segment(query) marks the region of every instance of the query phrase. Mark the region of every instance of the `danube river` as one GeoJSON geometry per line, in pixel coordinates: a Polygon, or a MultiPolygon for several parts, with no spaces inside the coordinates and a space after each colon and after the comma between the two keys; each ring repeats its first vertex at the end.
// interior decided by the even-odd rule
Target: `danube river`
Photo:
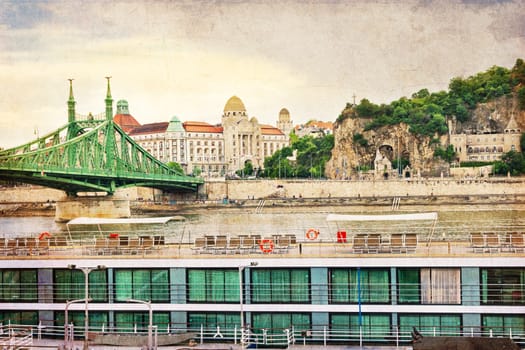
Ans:
{"type": "MultiPolygon", "coordinates": [[[[432,231],[433,239],[445,240],[466,238],[468,233],[478,231],[491,231],[500,232],[525,231],[525,208],[518,206],[488,206],[452,206],[411,208],[411,212],[437,211],[438,215],[437,223],[429,222],[372,223],[366,222],[328,222],[326,218],[332,208],[324,207],[313,207],[296,212],[293,208],[256,213],[252,210],[237,210],[225,211],[218,209],[197,211],[193,213],[180,216],[164,225],[152,225],[74,226],[55,222],[53,217],[0,217],[0,237],[36,237],[42,232],[46,231],[56,235],[67,235],[74,239],[83,239],[115,232],[130,235],[165,235],[167,243],[192,242],[194,237],[209,234],[237,235],[242,234],[260,234],[264,236],[285,233],[295,234],[300,241],[308,229],[313,228],[320,230],[320,239],[326,240],[335,239],[337,230],[344,230],[350,233],[370,230],[387,231],[395,230],[404,231],[414,231],[422,235],[432,231]]],[[[353,210],[351,214],[393,214],[404,213],[403,211],[377,210],[373,208],[362,208],[362,210],[353,210]]],[[[343,208],[337,208],[337,214],[351,213],[343,208]]]]}

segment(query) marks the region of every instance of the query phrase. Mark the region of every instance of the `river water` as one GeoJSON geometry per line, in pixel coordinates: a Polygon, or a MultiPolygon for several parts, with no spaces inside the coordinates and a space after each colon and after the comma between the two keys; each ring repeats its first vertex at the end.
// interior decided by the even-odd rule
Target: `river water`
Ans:
{"type": "MultiPolygon", "coordinates": [[[[96,235],[106,235],[111,232],[132,235],[164,235],[167,242],[192,242],[194,237],[206,234],[223,234],[227,235],[256,234],[267,236],[273,234],[292,233],[301,239],[309,228],[315,228],[321,232],[320,239],[333,239],[340,228],[350,232],[370,232],[375,230],[379,232],[408,231],[424,234],[431,231],[434,238],[447,240],[466,237],[468,233],[476,231],[493,231],[500,232],[525,231],[525,207],[505,206],[462,207],[444,206],[436,208],[421,208],[421,211],[437,211],[439,218],[433,231],[433,222],[395,222],[391,223],[361,222],[344,223],[340,222],[327,222],[326,218],[331,208],[310,208],[301,212],[288,208],[278,211],[255,213],[254,210],[225,211],[218,209],[197,211],[193,214],[184,215],[185,220],[173,220],[164,225],[118,225],[99,227],[94,225],[86,226],[73,226],[55,222],[53,217],[0,217],[0,237],[36,237],[41,232],[46,231],[60,235],[68,235],[74,238],[91,238],[96,235]]],[[[374,212],[373,208],[368,208],[359,214],[374,212]]],[[[351,213],[339,208],[338,214],[351,213]]],[[[402,213],[402,211],[390,213],[402,213]]]]}

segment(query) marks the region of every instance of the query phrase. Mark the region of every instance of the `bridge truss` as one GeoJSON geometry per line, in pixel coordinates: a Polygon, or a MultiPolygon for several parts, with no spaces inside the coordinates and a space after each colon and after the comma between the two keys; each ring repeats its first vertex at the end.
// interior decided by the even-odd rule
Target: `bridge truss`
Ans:
{"type": "Polygon", "coordinates": [[[0,179],[40,185],[63,190],[69,195],[75,195],[81,192],[105,192],[112,195],[118,188],[136,186],[152,187],[174,192],[196,192],[199,185],[203,183],[203,179],[187,176],[177,172],[155,158],[134,141],[110,118],[90,116],[73,118],[63,127],[26,144],[6,150],[0,151],[0,179]]]}

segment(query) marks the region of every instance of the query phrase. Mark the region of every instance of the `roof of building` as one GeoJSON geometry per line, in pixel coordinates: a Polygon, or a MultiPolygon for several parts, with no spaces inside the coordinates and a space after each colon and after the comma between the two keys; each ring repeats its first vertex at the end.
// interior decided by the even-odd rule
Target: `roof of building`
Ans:
{"type": "Polygon", "coordinates": [[[166,132],[167,129],[169,124],[168,122],[159,122],[155,123],[146,124],[133,128],[129,133],[130,135],[149,134],[158,133],[162,133],[166,132]]]}
{"type": "Polygon", "coordinates": [[[133,129],[142,125],[131,115],[129,114],[116,114],[113,119],[113,121],[121,127],[124,131],[124,132],[128,133],[133,129]]]}
{"type": "Polygon", "coordinates": [[[180,120],[177,116],[173,116],[169,123],[169,125],[167,129],[167,132],[184,132],[184,128],[181,121],[180,120]]]}
{"type": "Polygon", "coordinates": [[[260,124],[261,132],[264,135],[284,135],[284,133],[279,129],[273,126],[264,124],[260,124]]]}
{"type": "Polygon", "coordinates": [[[183,126],[186,131],[187,132],[191,132],[212,133],[222,133],[223,131],[223,127],[219,125],[212,125],[208,123],[204,122],[192,121],[188,121],[183,123],[183,126]]]}
{"type": "Polygon", "coordinates": [[[236,96],[232,96],[226,103],[224,108],[224,112],[231,111],[241,111],[246,112],[246,109],[244,104],[241,99],[236,96]]]}

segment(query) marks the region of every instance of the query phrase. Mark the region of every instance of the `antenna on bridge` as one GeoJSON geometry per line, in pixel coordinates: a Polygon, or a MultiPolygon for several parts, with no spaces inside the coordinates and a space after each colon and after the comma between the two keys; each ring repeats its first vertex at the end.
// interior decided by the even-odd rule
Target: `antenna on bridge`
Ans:
{"type": "Polygon", "coordinates": [[[111,120],[113,119],[113,115],[112,104],[113,100],[111,95],[110,84],[110,79],[113,77],[109,76],[104,77],[107,79],[107,93],[105,101],[106,105],[106,118],[107,120],[111,120]]]}
{"type": "Polygon", "coordinates": [[[74,79],[73,78],[69,78],[70,87],[69,96],[68,103],[67,101],[68,107],[68,122],[70,123],[75,121],[75,105],[76,103],[74,99],[72,83],[74,79]]]}

